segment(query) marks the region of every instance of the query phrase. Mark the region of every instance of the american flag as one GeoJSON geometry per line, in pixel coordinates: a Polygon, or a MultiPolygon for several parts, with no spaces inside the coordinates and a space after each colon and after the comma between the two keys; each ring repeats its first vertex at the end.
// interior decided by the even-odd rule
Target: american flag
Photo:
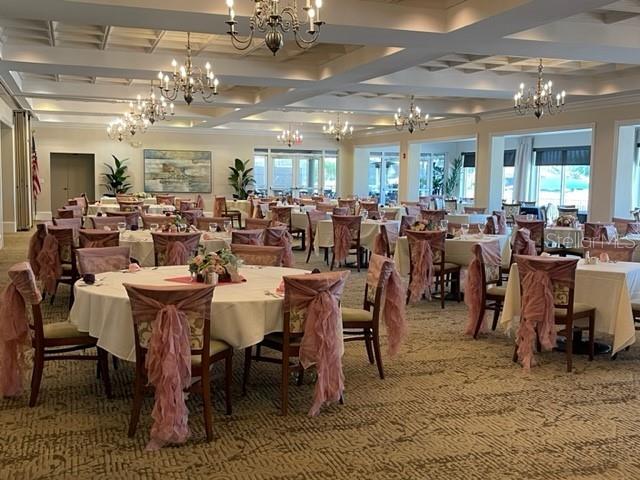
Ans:
{"type": "Polygon", "coordinates": [[[38,197],[41,192],[41,186],[39,174],[39,167],[37,154],[36,149],[35,139],[32,135],[31,152],[31,162],[33,194],[34,199],[38,197]]]}

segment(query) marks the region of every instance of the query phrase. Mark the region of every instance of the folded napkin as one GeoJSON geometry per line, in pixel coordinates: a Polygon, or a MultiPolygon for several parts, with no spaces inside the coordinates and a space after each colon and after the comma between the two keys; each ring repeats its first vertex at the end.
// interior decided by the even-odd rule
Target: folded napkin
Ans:
{"type": "Polygon", "coordinates": [[[608,253],[604,252],[602,252],[601,254],[600,252],[599,258],[600,262],[604,263],[608,263],[610,260],[608,253]]]}
{"type": "Polygon", "coordinates": [[[140,265],[136,263],[130,263],[128,267],[128,271],[131,273],[134,273],[140,271],[141,269],[140,265]]]}

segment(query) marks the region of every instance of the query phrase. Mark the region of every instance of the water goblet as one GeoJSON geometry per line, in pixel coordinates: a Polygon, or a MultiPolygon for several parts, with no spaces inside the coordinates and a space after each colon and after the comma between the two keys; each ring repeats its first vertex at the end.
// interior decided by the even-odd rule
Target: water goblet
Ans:
{"type": "Polygon", "coordinates": [[[159,228],[159,224],[155,223],[151,223],[153,224],[150,224],[150,230],[153,232],[157,232],[159,228]]]}
{"type": "Polygon", "coordinates": [[[117,228],[120,234],[121,234],[126,231],[126,222],[118,222],[117,224],[117,228]]]}
{"type": "Polygon", "coordinates": [[[232,229],[232,225],[230,220],[225,220],[223,226],[224,224],[224,228],[225,232],[230,233],[232,229]]]}
{"type": "Polygon", "coordinates": [[[446,232],[448,231],[448,220],[440,220],[439,223],[440,230],[446,232]]]}
{"type": "Polygon", "coordinates": [[[461,224],[461,231],[462,235],[466,235],[468,233],[469,229],[469,224],[465,223],[463,224],[461,224]]]}
{"type": "Polygon", "coordinates": [[[368,216],[368,211],[366,210],[362,210],[361,215],[361,216],[363,220],[367,220],[368,216]]]}
{"type": "Polygon", "coordinates": [[[210,223],[209,226],[209,232],[214,233],[218,232],[218,224],[216,223],[210,223]]]}

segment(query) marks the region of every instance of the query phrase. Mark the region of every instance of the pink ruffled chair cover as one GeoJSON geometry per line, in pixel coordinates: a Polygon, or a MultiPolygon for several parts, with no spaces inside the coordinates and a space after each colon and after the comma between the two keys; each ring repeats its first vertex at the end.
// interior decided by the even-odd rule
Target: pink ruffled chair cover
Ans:
{"type": "Polygon", "coordinates": [[[395,267],[394,261],[382,255],[374,254],[370,258],[367,280],[369,287],[375,290],[378,286],[382,286],[384,290],[382,317],[387,331],[388,349],[389,356],[394,356],[398,353],[401,346],[408,333],[408,325],[405,310],[406,289],[395,267]]]}
{"type": "Polygon", "coordinates": [[[599,257],[605,255],[611,260],[625,262],[632,262],[633,260],[634,252],[637,246],[635,242],[631,240],[622,240],[612,243],[584,239],[582,245],[585,251],[589,251],[590,256],[595,257],[599,257]]]}
{"type": "Polygon", "coordinates": [[[360,231],[362,218],[359,216],[338,216],[334,215],[332,218],[334,239],[334,244],[335,260],[338,262],[342,262],[346,260],[351,246],[358,236],[360,231]]]}
{"type": "Polygon", "coordinates": [[[108,211],[106,213],[107,217],[111,217],[118,218],[118,222],[125,222],[128,228],[134,225],[138,225],[138,223],[140,216],[140,211],[130,212],[114,212],[108,211]]]}
{"type": "Polygon", "coordinates": [[[23,387],[24,354],[31,346],[31,339],[29,325],[29,320],[26,309],[27,305],[39,304],[42,298],[35,281],[35,276],[28,262],[22,262],[11,267],[8,272],[10,282],[0,297],[0,308],[3,312],[0,316],[0,397],[15,396],[21,394],[23,387]]]}
{"type": "Polygon", "coordinates": [[[526,228],[521,228],[516,231],[513,244],[512,251],[512,255],[522,255],[537,256],[536,244],[530,237],[530,231],[526,228]]]}
{"type": "Polygon", "coordinates": [[[156,200],[157,204],[162,205],[169,205],[174,206],[175,204],[175,196],[173,195],[166,195],[156,194],[156,200]]]}
{"type": "Polygon", "coordinates": [[[446,210],[433,210],[421,209],[420,215],[422,220],[426,222],[432,221],[437,224],[439,222],[445,219],[447,213],[446,210]]]}
{"type": "Polygon", "coordinates": [[[434,250],[439,250],[441,255],[444,255],[445,232],[435,231],[414,231],[408,230],[406,233],[408,241],[410,254],[411,276],[409,287],[409,300],[411,304],[419,301],[424,293],[429,301],[431,297],[430,293],[434,272],[434,250]]]}
{"type": "Polygon", "coordinates": [[[79,245],[83,248],[94,248],[115,247],[119,246],[119,231],[108,231],[97,229],[81,229],[79,232],[79,245]]]}
{"type": "Polygon", "coordinates": [[[341,319],[339,303],[349,272],[332,272],[310,275],[283,276],[285,286],[284,309],[286,313],[293,310],[306,311],[302,326],[304,334],[299,348],[299,360],[304,369],[316,363],[318,377],[315,387],[313,403],[309,412],[310,417],[317,415],[323,405],[340,400],[344,389],[344,377],[342,369],[342,361],[343,349],[341,319]]]}
{"type": "Polygon", "coordinates": [[[507,224],[506,215],[504,211],[500,210],[501,211],[493,211],[493,216],[495,216],[497,220],[497,229],[495,233],[500,235],[504,235],[507,234],[507,224]]]}
{"type": "Polygon", "coordinates": [[[195,206],[197,210],[198,209],[203,210],[205,206],[205,203],[203,198],[199,193],[196,198],[195,206]]]}
{"type": "Polygon", "coordinates": [[[130,252],[129,247],[103,247],[101,248],[81,248],[76,250],[78,271],[82,275],[88,273],[98,274],[100,273],[116,271],[127,269],[130,263],[130,252]]]}
{"type": "Polygon", "coordinates": [[[200,232],[190,233],[176,233],[152,232],[155,254],[161,264],[160,257],[164,254],[165,260],[164,265],[186,265],[190,257],[196,254],[201,234],[200,232]]]}
{"type": "Polygon", "coordinates": [[[179,200],[178,210],[181,212],[194,209],[196,208],[196,202],[190,199],[183,199],[179,200]]]}
{"type": "Polygon", "coordinates": [[[559,283],[569,287],[574,285],[576,268],[578,260],[555,257],[537,257],[517,255],[514,259],[518,266],[522,293],[521,321],[517,332],[517,352],[518,358],[525,370],[529,370],[534,361],[534,345],[536,338],[536,331],[542,350],[551,350],[556,344],[554,284],[559,283]]]}
{"type": "MultiPolygon", "coordinates": [[[[316,210],[322,212],[326,214],[331,213],[333,213],[334,209],[335,208],[333,204],[329,203],[325,203],[319,202],[321,203],[316,203],[316,210]]],[[[336,207],[339,208],[347,208],[347,213],[348,211],[348,207],[336,207]]]]}
{"type": "Polygon", "coordinates": [[[282,261],[282,265],[285,267],[292,267],[295,265],[295,261],[292,248],[292,237],[287,228],[283,226],[278,227],[271,227],[264,230],[264,245],[267,246],[283,247],[284,251],[282,261]]]}
{"type": "MultiPolygon", "coordinates": [[[[196,312],[203,318],[209,318],[214,287],[207,285],[165,289],[161,289],[162,302],[153,297],[153,288],[124,284],[130,299],[134,324],[137,330],[139,323],[151,323],[151,334],[145,359],[148,380],[155,388],[155,398],[152,413],[153,422],[150,433],[150,440],[146,447],[147,450],[157,450],[170,443],[178,444],[186,442],[190,435],[188,424],[188,410],[186,405],[184,390],[191,385],[191,332],[187,312],[196,312]]],[[[203,345],[209,335],[205,331],[203,345]]]]}
{"type": "Polygon", "coordinates": [[[288,226],[291,222],[291,207],[273,207],[271,210],[271,220],[274,222],[279,222],[288,226]]]}
{"type": "Polygon", "coordinates": [[[486,222],[483,234],[493,235],[497,234],[498,228],[498,220],[496,216],[492,215],[488,216],[486,222]]]}
{"type": "Polygon", "coordinates": [[[368,218],[375,219],[380,218],[379,206],[377,201],[368,202],[364,201],[360,201],[359,206],[360,212],[364,210],[368,211],[368,218]]]}
{"type": "Polygon", "coordinates": [[[519,229],[525,228],[530,232],[530,236],[531,240],[533,240],[536,247],[543,244],[545,223],[541,220],[535,220],[517,219],[516,224],[519,229]]]}
{"type": "Polygon", "coordinates": [[[32,269],[37,279],[40,269],[38,261],[38,254],[42,249],[47,232],[47,226],[46,222],[41,224],[37,224],[36,231],[32,236],[29,243],[28,250],[28,259],[32,269]]]}
{"type": "MultiPolygon", "coordinates": [[[[415,205],[405,205],[405,209],[406,211],[408,216],[414,217],[414,220],[420,217],[423,206],[415,205]]],[[[427,208],[425,207],[424,207],[425,210],[427,208]]]]}
{"type": "Polygon", "coordinates": [[[164,225],[172,224],[175,220],[175,215],[152,215],[144,214],[141,216],[144,229],[149,229],[152,224],[156,224],[160,227],[164,225]]]}
{"type": "Polygon", "coordinates": [[[82,218],[84,211],[83,207],[80,205],[64,205],[63,209],[74,212],[73,213],[73,218],[82,218]]]}
{"type": "Polygon", "coordinates": [[[269,219],[247,218],[245,221],[245,228],[249,230],[257,230],[261,229],[263,230],[271,226],[271,222],[269,219]]]}
{"type": "Polygon", "coordinates": [[[226,197],[222,196],[215,196],[214,199],[213,216],[216,217],[222,217],[226,212],[226,197]]]}
{"type": "Polygon", "coordinates": [[[394,222],[380,224],[380,230],[374,240],[374,253],[380,255],[386,256],[388,251],[393,253],[395,244],[399,236],[399,224],[394,222]]]}
{"type": "Polygon", "coordinates": [[[48,233],[45,238],[41,249],[37,257],[37,262],[40,268],[39,274],[39,278],[42,282],[44,291],[51,294],[55,292],[57,280],[62,276],[62,265],[59,252],[59,243],[56,237],[52,234],[48,233]]]}
{"type": "Polygon", "coordinates": [[[406,236],[406,231],[411,228],[411,227],[416,221],[417,216],[411,215],[403,215],[401,219],[400,226],[400,230],[399,235],[402,236],[406,236]]]}
{"type": "Polygon", "coordinates": [[[75,216],[73,211],[62,208],[58,208],[56,212],[56,218],[59,219],[67,219],[74,218],[75,216]]]}
{"type": "Polygon", "coordinates": [[[94,229],[105,230],[105,227],[109,228],[109,230],[117,230],[118,226],[117,224],[123,221],[118,217],[111,217],[103,216],[99,217],[95,216],[91,216],[90,219],[94,229]]]}
{"type": "Polygon", "coordinates": [[[232,244],[237,244],[252,245],[259,246],[264,245],[263,237],[264,233],[264,229],[256,229],[254,230],[234,230],[232,233],[232,244]]]}
{"type": "Polygon", "coordinates": [[[486,208],[482,207],[471,207],[465,206],[463,209],[465,214],[482,214],[486,213],[486,208]]]}
{"type": "Polygon", "coordinates": [[[340,207],[344,207],[348,208],[349,215],[355,215],[356,211],[356,199],[338,199],[338,206],[340,207]]]}
{"type": "Polygon", "coordinates": [[[53,219],[53,222],[56,227],[70,228],[74,230],[74,235],[77,235],[79,230],[82,228],[82,218],[73,217],[75,218],[61,218],[53,219]]]}
{"type": "Polygon", "coordinates": [[[615,225],[612,223],[600,223],[588,222],[584,224],[584,239],[592,239],[598,241],[610,241],[614,240],[617,236],[617,231],[615,225]]]}
{"type": "Polygon", "coordinates": [[[189,210],[184,210],[180,212],[189,225],[196,225],[199,218],[203,216],[203,211],[200,209],[187,209],[189,210]]]}
{"type": "Polygon", "coordinates": [[[485,306],[484,297],[485,284],[483,271],[486,267],[493,268],[499,268],[501,261],[500,246],[497,240],[490,242],[480,242],[473,245],[472,250],[473,258],[468,268],[464,299],[465,303],[469,309],[468,323],[465,329],[465,334],[472,335],[475,333],[478,323],[482,323],[484,319],[485,306]]]}
{"type": "Polygon", "coordinates": [[[276,246],[262,246],[239,244],[235,244],[231,243],[231,249],[232,253],[249,265],[272,266],[283,267],[284,247],[276,246]]]}
{"type": "Polygon", "coordinates": [[[347,207],[333,207],[332,212],[333,215],[342,216],[348,216],[349,214],[349,208],[347,207]]]}

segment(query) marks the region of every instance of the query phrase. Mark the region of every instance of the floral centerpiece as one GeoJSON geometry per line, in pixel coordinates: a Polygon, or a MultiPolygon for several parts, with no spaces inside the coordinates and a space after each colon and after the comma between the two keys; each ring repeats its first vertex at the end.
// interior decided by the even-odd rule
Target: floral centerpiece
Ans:
{"type": "Polygon", "coordinates": [[[223,249],[217,252],[204,253],[201,246],[200,251],[189,263],[189,272],[196,277],[197,281],[209,283],[216,283],[210,280],[216,274],[220,282],[225,282],[238,283],[242,281],[242,277],[239,275],[238,270],[241,264],[241,260],[236,257],[229,249],[223,249]]]}
{"type": "Polygon", "coordinates": [[[419,220],[413,223],[410,229],[413,231],[431,231],[436,229],[434,223],[430,220],[427,222],[419,220]]]}
{"type": "Polygon", "coordinates": [[[180,232],[186,232],[190,230],[190,226],[187,220],[181,215],[178,212],[174,217],[173,221],[171,223],[163,224],[162,229],[163,232],[169,232],[173,233],[180,232]]]}
{"type": "Polygon", "coordinates": [[[146,192],[136,192],[133,196],[137,198],[142,200],[150,197],[149,196],[146,192]]]}
{"type": "Polygon", "coordinates": [[[556,226],[567,227],[575,228],[577,224],[577,219],[575,216],[571,215],[562,215],[557,218],[556,222],[556,226]]]}

